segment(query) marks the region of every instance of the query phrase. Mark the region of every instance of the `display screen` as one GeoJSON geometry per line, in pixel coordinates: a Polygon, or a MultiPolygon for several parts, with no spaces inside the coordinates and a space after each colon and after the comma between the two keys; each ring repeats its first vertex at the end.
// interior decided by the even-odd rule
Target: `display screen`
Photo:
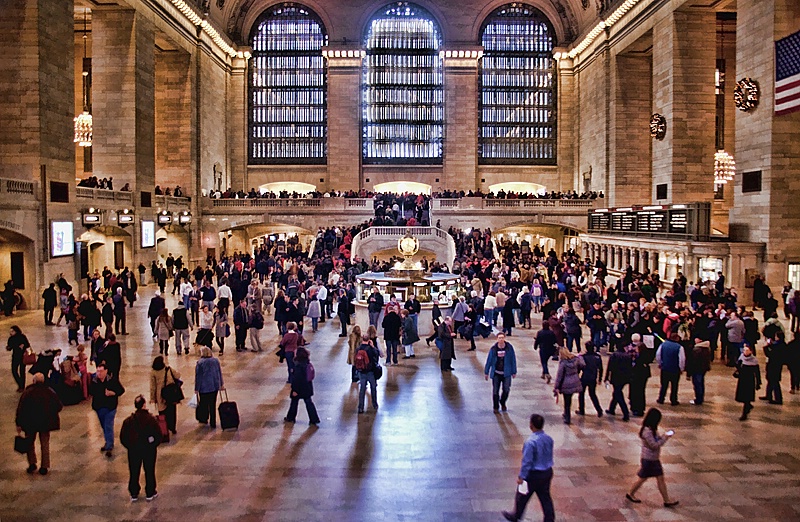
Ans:
{"type": "Polygon", "coordinates": [[[74,239],[74,230],[72,221],[51,221],[51,256],[56,257],[69,256],[73,255],[75,250],[74,239]]]}
{"type": "Polygon", "coordinates": [[[710,228],[710,207],[708,203],[689,204],[637,206],[626,208],[599,209],[589,212],[588,227],[589,231],[601,233],[606,232],[617,233],[627,235],[639,235],[651,237],[666,237],[671,236],[683,238],[690,236],[701,238],[708,237],[710,228]]]}
{"type": "Polygon", "coordinates": [[[155,247],[155,221],[147,221],[143,220],[141,223],[142,230],[141,237],[141,247],[146,248],[155,247]]]}

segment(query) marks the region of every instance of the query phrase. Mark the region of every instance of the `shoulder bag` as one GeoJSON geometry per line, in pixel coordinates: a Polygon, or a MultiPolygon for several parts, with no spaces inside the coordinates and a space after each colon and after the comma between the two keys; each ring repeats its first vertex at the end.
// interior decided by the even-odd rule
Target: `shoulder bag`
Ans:
{"type": "Polygon", "coordinates": [[[162,399],[169,404],[175,404],[181,402],[185,397],[181,387],[183,383],[181,380],[176,378],[172,372],[171,368],[166,368],[165,371],[164,382],[164,386],[162,387],[161,394],[162,399]],[[167,385],[167,373],[172,375],[173,382],[167,385]]]}

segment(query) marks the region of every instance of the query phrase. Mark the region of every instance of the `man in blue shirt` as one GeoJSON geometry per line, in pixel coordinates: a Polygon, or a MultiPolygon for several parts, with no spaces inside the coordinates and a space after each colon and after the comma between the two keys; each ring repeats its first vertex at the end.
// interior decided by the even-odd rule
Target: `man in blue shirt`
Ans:
{"type": "Polygon", "coordinates": [[[533,414],[530,418],[530,428],[532,433],[524,444],[521,469],[517,480],[518,486],[527,481],[527,487],[519,488],[515,499],[515,508],[514,512],[503,511],[502,513],[506,520],[514,522],[522,519],[523,513],[530,498],[535,492],[541,504],[544,516],[544,522],[555,522],[554,508],[550,492],[550,488],[553,475],[553,439],[543,431],[544,419],[541,415],[533,414]]]}

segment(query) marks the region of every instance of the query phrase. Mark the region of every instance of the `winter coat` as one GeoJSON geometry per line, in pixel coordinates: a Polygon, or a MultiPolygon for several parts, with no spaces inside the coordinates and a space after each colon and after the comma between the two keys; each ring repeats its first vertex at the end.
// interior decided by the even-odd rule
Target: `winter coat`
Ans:
{"type": "Polygon", "coordinates": [[[581,373],[581,383],[584,385],[589,385],[595,382],[599,383],[602,379],[603,367],[602,357],[596,352],[587,353],[580,356],[584,363],[583,371],[581,373]]]}
{"type": "Polygon", "coordinates": [[[578,393],[583,389],[579,375],[579,371],[583,369],[585,364],[582,358],[578,357],[572,357],[570,358],[562,358],[559,363],[554,389],[557,393],[568,394],[578,393]]]}
{"type": "Polygon", "coordinates": [[[446,323],[442,323],[437,329],[437,337],[441,345],[441,359],[452,359],[454,354],[454,344],[452,335],[453,331],[451,327],[446,323]]]}
{"type": "Polygon", "coordinates": [[[44,383],[35,383],[30,385],[25,389],[20,397],[16,413],[15,425],[22,428],[26,435],[37,433],[55,431],[60,429],[60,422],[59,413],[63,408],[62,404],[57,395],[52,389],[44,383]]]}
{"type": "Polygon", "coordinates": [[[405,346],[410,345],[420,340],[417,330],[414,324],[414,320],[409,316],[403,320],[402,337],[401,343],[405,346]]]}
{"type": "Polygon", "coordinates": [[[581,324],[580,318],[576,314],[572,313],[565,314],[563,321],[567,336],[568,335],[575,338],[580,338],[582,333],[581,324]]]}
{"type": "Polygon", "coordinates": [[[317,319],[321,317],[321,308],[318,299],[312,299],[309,304],[306,315],[310,318],[317,318],[317,319]]]}
{"type": "Polygon", "coordinates": [[[155,331],[159,341],[167,341],[170,339],[171,335],[170,335],[173,330],[173,323],[170,317],[163,319],[160,317],[156,320],[155,327],[155,331]]]}
{"type": "Polygon", "coordinates": [[[756,395],[756,390],[761,389],[761,374],[756,357],[752,355],[747,357],[742,354],[737,362],[737,369],[736,374],[738,378],[735,395],[736,402],[749,403],[755,401],[756,395]]]}
{"type": "MultiPolygon", "coordinates": [[[[505,344],[505,353],[503,369],[503,373],[504,377],[510,377],[516,375],[517,371],[517,368],[515,352],[513,346],[507,342],[505,344]]],[[[498,357],[497,353],[499,349],[498,345],[495,343],[490,350],[488,354],[484,369],[484,373],[491,378],[495,376],[496,365],[498,357]]]]}
{"type": "Polygon", "coordinates": [[[305,362],[301,363],[297,363],[291,377],[291,392],[296,393],[299,398],[303,399],[312,397],[314,395],[313,384],[312,380],[308,380],[308,371],[310,362],[305,362]]]}
{"type": "Polygon", "coordinates": [[[168,366],[161,370],[152,370],[150,378],[150,402],[156,404],[159,412],[163,411],[167,409],[168,403],[162,399],[161,393],[164,386],[175,382],[175,379],[180,379],[180,372],[168,366]]]}

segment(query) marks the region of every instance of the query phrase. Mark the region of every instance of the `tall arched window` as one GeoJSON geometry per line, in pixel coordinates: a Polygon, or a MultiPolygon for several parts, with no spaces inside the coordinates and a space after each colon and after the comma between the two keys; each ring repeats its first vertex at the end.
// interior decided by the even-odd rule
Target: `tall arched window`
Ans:
{"type": "Polygon", "coordinates": [[[249,79],[249,158],[251,164],[324,164],[326,160],[327,111],[326,106],[326,66],[320,49],[327,43],[327,34],[319,17],[306,7],[293,3],[284,3],[275,6],[263,13],[255,24],[251,39],[253,49],[249,79]]]}
{"type": "Polygon", "coordinates": [[[553,58],[554,33],[545,16],[535,8],[522,4],[516,3],[500,7],[487,18],[482,34],[484,53],[482,60],[480,106],[479,162],[483,164],[533,164],[556,165],[556,134],[555,61],[553,58]]]}
{"type": "Polygon", "coordinates": [[[430,13],[411,3],[398,2],[384,8],[369,23],[365,40],[366,52],[363,74],[363,158],[365,164],[440,164],[442,160],[443,120],[444,116],[442,64],[439,55],[441,35],[438,25],[430,13]]]}

